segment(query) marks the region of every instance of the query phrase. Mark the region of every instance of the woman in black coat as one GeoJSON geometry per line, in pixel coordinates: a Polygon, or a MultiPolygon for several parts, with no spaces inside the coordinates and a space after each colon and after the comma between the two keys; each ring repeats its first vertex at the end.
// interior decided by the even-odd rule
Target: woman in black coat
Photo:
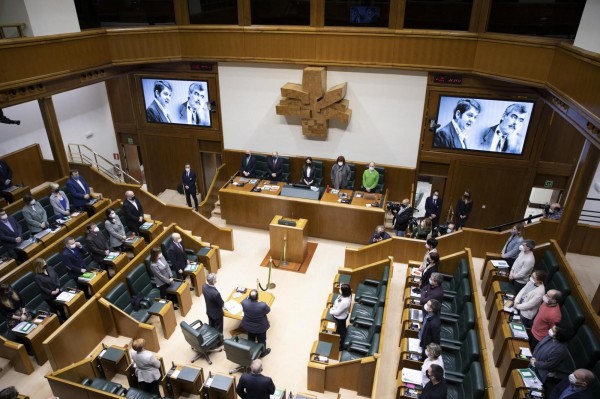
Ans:
{"type": "Polygon", "coordinates": [[[463,195],[458,201],[456,207],[456,226],[457,230],[460,229],[466,225],[466,222],[472,210],[473,206],[473,202],[469,190],[465,190],[463,195]]]}

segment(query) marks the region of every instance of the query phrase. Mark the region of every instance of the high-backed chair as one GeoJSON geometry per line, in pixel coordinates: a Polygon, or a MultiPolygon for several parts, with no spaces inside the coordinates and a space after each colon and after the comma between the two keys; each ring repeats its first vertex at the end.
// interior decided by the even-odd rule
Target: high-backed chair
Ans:
{"type": "Polygon", "coordinates": [[[441,311],[442,315],[447,316],[458,318],[458,316],[462,311],[466,303],[471,300],[471,289],[470,284],[468,279],[462,279],[459,285],[458,290],[455,296],[451,299],[442,301],[442,307],[441,311]]]}
{"type": "Polygon", "coordinates": [[[46,302],[42,299],[40,290],[35,282],[35,276],[33,272],[29,271],[12,283],[12,287],[20,296],[24,305],[30,312],[35,314],[38,310],[48,311],[50,310],[46,302]]]}
{"type": "Polygon", "coordinates": [[[442,319],[441,330],[440,336],[442,345],[445,343],[449,345],[461,346],[469,330],[473,329],[475,322],[475,314],[473,305],[471,302],[467,302],[458,319],[459,320],[448,320],[442,319]]]}
{"type": "Polygon", "coordinates": [[[378,352],[380,344],[380,334],[374,334],[368,346],[364,346],[357,343],[352,343],[341,353],[340,358],[340,362],[354,360],[360,358],[371,356],[378,352]]]}
{"type": "Polygon", "coordinates": [[[50,258],[46,259],[48,267],[52,267],[56,273],[59,278],[60,285],[62,289],[69,288],[78,288],[77,284],[69,274],[69,271],[67,267],[62,261],[61,257],[62,257],[61,253],[55,253],[50,258]]]}
{"type": "Polygon", "coordinates": [[[476,361],[471,364],[470,370],[466,374],[464,379],[459,383],[448,382],[447,399],[460,399],[464,398],[475,399],[482,399],[485,391],[485,383],[480,363],[476,361]]]}
{"type": "Polygon", "coordinates": [[[452,275],[443,274],[444,280],[442,283],[443,288],[445,297],[451,297],[455,296],[460,282],[463,279],[467,278],[469,269],[468,262],[466,259],[461,259],[459,265],[455,271],[452,275]]]}
{"type": "Polygon", "coordinates": [[[559,268],[559,264],[551,249],[549,249],[544,251],[542,257],[535,267],[536,270],[540,269],[545,271],[547,274],[545,284],[549,283],[552,279],[553,275],[557,272],[559,268]]]}
{"type": "Polygon", "coordinates": [[[352,163],[346,163],[346,165],[348,165],[350,169],[350,176],[348,180],[348,183],[345,188],[347,189],[354,190],[355,185],[356,169],[356,165],[352,163]]]}
{"type": "Polygon", "coordinates": [[[121,282],[114,287],[107,295],[106,293],[105,299],[126,313],[139,322],[145,323],[150,318],[150,314],[148,313],[147,309],[141,308],[139,310],[135,310],[131,302],[131,296],[125,284],[121,282]]]}
{"type": "Polygon", "coordinates": [[[160,292],[152,283],[151,278],[144,264],[142,263],[135,267],[126,277],[127,284],[132,294],[135,295],[141,294],[147,302],[149,307],[155,299],[160,298],[160,292]]]}
{"type": "Polygon", "coordinates": [[[267,171],[267,159],[265,155],[259,154],[255,154],[256,160],[254,177],[261,179],[265,178],[268,172],[267,171]]]}
{"type": "Polygon", "coordinates": [[[374,190],[374,192],[381,193],[383,192],[384,186],[384,175],[385,171],[384,167],[375,167],[375,170],[377,170],[379,174],[379,178],[378,183],[374,190]]]}
{"type": "Polygon", "coordinates": [[[585,318],[585,316],[583,312],[573,296],[568,296],[564,301],[560,308],[561,312],[561,324],[571,329],[576,332],[583,323],[585,318]]]}
{"type": "Polygon", "coordinates": [[[353,324],[349,326],[343,344],[343,348],[349,348],[353,344],[361,345],[367,349],[371,347],[375,335],[380,335],[376,324],[368,320],[357,318],[353,324]]]}
{"type": "Polygon", "coordinates": [[[247,372],[253,360],[258,359],[263,351],[264,349],[264,344],[253,342],[235,335],[234,337],[226,339],[224,342],[224,347],[227,359],[239,365],[239,366],[229,371],[229,374],[240,371],[247,372]]]}
{"type": "Polygon", "coordinates": [[[313,161],[312,164],[314,168],[314,180],[313,185],[317,186],[321,186],[322,185],[323,175],[323,162],[321,161],[313,161]]]}
{"type": "Polygon", "coordinates": [[[282,169],[282,174],[281,181],[288,182],[289,182],[290,168],[290,162],[288,157],[278,157],[283,160],[282,169]]]}
{"type": "MultiPolygon", "coordinates": [[[[127,399],[162,399],[161,396],[147,392],[137,388],[131,387],[130,387],[124,396],[127,399]]],[[[169,399],[166,396],[165,399],[169,399]]]]}
{"type": "Polygon", "coordinates": [[[121,384],[116,383],[100,378],[95,378],[91,379],[86,377],[81,383],[83,385],[88,386],[95,389],[110,393],[115,395],[122,396],[125,394],[126,390],[121,384]]]}
{"type": "Polygon", "coordinates": [[[209,352],[222,351],[223,348],[216,350],[223,345],[223,336],[219,331],[200,320],[197,320],[190,324],[183,321],[180,324],[181,328],[186,341],[197,354],[191,361],[192,363],[201,357],[204,357],[210,365],[212,362],[209,357],[209,352]],[[197,327],[193,326],[200,325],[197,327]]]}
{"type": "Polygon", "coordinates": [[[480,348],[475,330],[469,330],[463,343],[460,348],[450,348],[444,345],[442,358],[443,358],[445,374],[447,379],[451,379],[457,382],[461,382],[465,377],[465,373],[467,373],[472,363],[478,359],[480,354],[480,348]]]}
{"type": "Polygon", "coordinates": [[[546,290],[555,289],[561,292],[562,296],[563,303],[565,299],[570,296],[571,292],[570,286],[565,276],[561,271],[556,271],[551,280],[546,286],[546,290]]]}
{"type": "Polygon", "coordinates": [[[582,325],[578,330],[574,337],[567,344],[568,354],[566,358],[557,368],[555,378],[559,380],[565,377],[576,369],[581,368],[591,369],[600,358],[600,343],[594,334],[591,328],[586,325],[582,325]]]}
{"type": "Polygon", "coordinates": [[[10,216],[13,216],[17,222],[21,225],[22,231],[22,238],[25,240],[30,238],[31,237],[31,233],[22,213],[22,210],[19,210],[14,213],[10,216]]]}

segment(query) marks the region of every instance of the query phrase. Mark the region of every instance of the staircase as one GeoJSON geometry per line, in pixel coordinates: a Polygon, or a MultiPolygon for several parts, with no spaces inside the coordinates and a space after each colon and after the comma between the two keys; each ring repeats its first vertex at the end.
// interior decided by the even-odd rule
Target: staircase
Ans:
{"type": "Polygon", "coordinates": [[[91,166],[115,182],[120,183],[136,184],[140,185],[143,184],[121,169],[119,165],[112,162],[85,145],[81,144],[68,144],[68,154],[70,162],[85,164],[91,166]]]}

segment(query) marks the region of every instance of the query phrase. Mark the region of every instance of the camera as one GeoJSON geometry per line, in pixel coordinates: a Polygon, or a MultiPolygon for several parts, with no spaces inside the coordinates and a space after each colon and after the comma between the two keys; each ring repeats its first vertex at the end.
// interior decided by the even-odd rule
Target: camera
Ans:
{"type": "Polygon", "coordinates": [[[400,203],[389,201],[388,201],[386,205],[386,210],[394,214],[398,213],[401,209],[401,207],[400,203]]]}

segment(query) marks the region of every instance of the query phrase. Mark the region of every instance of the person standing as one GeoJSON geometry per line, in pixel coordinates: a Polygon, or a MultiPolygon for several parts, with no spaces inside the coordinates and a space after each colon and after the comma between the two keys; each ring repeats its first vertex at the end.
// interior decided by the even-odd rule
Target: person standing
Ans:
{"type": "Polygon", "coordinates": [[[104,261],[104,258],[109,255],[110,251],[108,242],[96,224],[97,223],[90,223],[86,226],[87,228],[87,233],[85,239],[87,246],[91,253],[92,258],[98,265],[100,267],[108,272],[109,268],[108,267],[109,264],[104,261]]]}
{"type": "Polygon", "coordinates": [[[315,178],[315,169],[312,162],[312,158],[311,157],[307,157],[305,161],[305,165],[303,166],[302,173],[301,183],[309,186],[313,185],[315,178]]]}
{"type": "Polygon", "coordinates": [[[347,328],[346,322],[350,311],[352,299],[352,292],[351,287],[347,284],[341,284],[339,290],[339,295],[333,303],[329,311],[335,320],[337,333],[340,335],[340,350],[343,350],[343,344],[345,339],[347,328]]]}
{"type": "Polygon", "coordinates": [[[462,229],[466,224],[466,222],[472,210],[473,206],[473,203],[470,192],[467,188],[464,192],[462,197],[458,201],[456,207],[456,229],[462,229]]]}
{"type": "Polygon", "coordinates": [[[87,204],[91,198],[91,191],[89,186],[84,178],[80,176],[78,170],[75,169],[70,171],[70,178],[66,181],[66,186],[71,195],[73,204],[73,208],[79,211],[87,210],[87,204]]]}
{"type": "Polygon", "coordinates": [[[192,207],[191,199],[195,200],[194,201],[194,210],[198,212],[198,203],[196,183],[196,174],[191,168],[190,164],[186,164],[182,176],[182,182],[185,193],[186,200],[188,207],[192,207]]]}
{"type": "Polygon", "coordinates": [[[13,185],[12,178],[12,170],[5,160],[1,159],[0,162],[0,195],[5,190],[9,188],[13,185]]]}
{"type": "Polygon", "coordinates": [[[282,181],[283,169],[283,160],[279,158],[277,152],[273,152],[271,156],[267,159],[267,169],[268,173],[266,177],[271,180],[278,181],[282,181]]]}
{"type": "Polygon", "coordinates": [[[425,348],[431,343],[440,344],[441,322],[440,314],[441,308],[441,303],[435,299],[431,299],[423,306],[424,314],[424,318],[422,326],[418,334],[418,336],[422,350],[422,357],[425,358],[425,348]]]}
{"type": "Polygon", "coordinates": [[[58,316],[62,321],[66,320],[66,315],[63,308],[54,301],[61,291],[60,282],[57,274],[53,268],[48,268],[45,260],[41,258],[38,258],[33,261],[34,270],[35,274],[34,281],[41,293],[41,296],[48,306],[51,312],[58,314],[58,316]]]}
{"type": "Polygon", "coordinates": [[[129,230],[139,236],[139,228],[144,222],[144,211],[141,203],[135,196],[134,192],[129,190],[125,194],[125,199],[123,203],[123,211],[125,218],[125,222],[129,230]]]}
{"type": "Polygon", "coordinates": [[[405,237],[408,226],[410,220],[413,216],[414,209],[410,205],[410,200],[407,198],[405,198],[400,205],[400,209],[392,212],[394,216],[393,221],[394,229],[397,236],[401,237],[405,237]]]}
{"type": "Polygon", "coordinates": [[[428,284],[432,274],[437,273],[439,269],[440,259],[439,253],[435,250],[436,251],[430,251],[428,256],[428,260],[425,267],[422,271],[421,280],[420,279],[419,289],[422,289],[428,284]]]}
{"type": "Polygon", "coordinates": [[[420,399],[447,399],[447,385],[446,381],[444,377],[444,371],[443,367],[437,364],[430,365],[427,373],[429,374],[429,382],[424,386],[420,399]]]}
{"type": "MultiPolygon", "coordinates": [[[[167,299],[167,289],[174,280],[172,276],[172,272],[167,261],[164,257],[160,248],[158,247],[153,247],[151,254],[151,262],[150,266],[154,279],[154,285],[158,288],[162,299],[167,299]]],[[[174,304],[174,309],[177,310],[178,306],[174,304]]]]}
{"type": "Polygon", "coordinates": [[[59,185],[55,183],[51,183],[50,188],[52,192],[49,199],[55,214],[57,217],[70,216],[70,205],[69,200],[64,192],[60,190],[59,185]]]}
{"type": "Polygon", "coordinates": [[[379,182],[379,172],[375,168],[375,162],[370,162],[367,169],[363,172],[362,181],[362,185],[365,191],[370,192],[375,192],[377,186],[379,182]]]}
{"type": "Polygon", "coordinates": [[[425,213],[424,218],[430,218],[432,223],[432,227],[435,228],[439,223],[440,218],[439,217],[442,211],[442,205],[443,203],[440,197],[440,191],[436,189],[433,191],[432,196],[426,198],[425,205],[425,213]]]}
{"type": "Polygon", "coordinates": [[[542,303],[545,292],[544,282],[546,277],[546,272],[542,270],[535,270],[531,275],[530,279],[527,283],[518,293],[514,301],[514,308],[520,311],[520,314],[524,327],[531,328],[533,320],[537,313],[542,303]]]}
{"type": "Polygon", "coordinates": [[[270,307],[266,303],[258,301],[258,291],[253,289],[247,298],[241,302],[244,315],[240,326],[247,332],[249,341],[261,343],[264,345],[263,351],[261,357],[268,355],[271,351],[271,349],[267,347],[266,341],[267,335],[266,333],[270,326],[267,315],[270,311],[270,307]]]}
{"type": "Polygon", "coordinates": [[[535,264],[535,258],[532,250],[535,248],[535,241],[531,240],[523,240],[522,244],[519,247],[519,254],[513,265],[509,274],[509,281],[512,283],[515,293],[518,293],[527,283],[535,264]]]}
{"type": "Polygon", "coordinates": [[[79,241],[77,243],[73,237],[67,237],[64,242],[65,246],[61,254],[62,263],[67,267],[69,276],[73,279],[78,286],[78,288],[85,291],[85,287],[79,285],[78,278],[87,271],[86,264],[84,258],[88,253],[79,241]]]}
{"type": "Polygon", "coordinates": [[[206,284],[202,287],[202,291],[205,301],[207,315],[209,322],[209,326],[217,329],[222,335],[223,331],[223,324],[224,310],[223,312],[224,301],[221,296],[220,292],[216,289],[215,285],[217,281],[217,275],[214,273],[209,273],[207,277],[206,284]]]}
{"type": "Polygon", "coordinates": [[[567,344],[573,333],[569,329],[555,325],[549,330],[548,335],[534,348],[530,362],[530,366],[536,373],[542,383],[545,383],[549,373],[555,370],[562,362],[568,354],[567,344]]]}
{"type": "Polygon", "coordinates": [[[8,256],[14,259],[18,258],[15,248],[22,242],[22,227],[13,216],[8,216],[5,210],[0,208],[0,242],[5,249],[8,256]]]}
{"type": "Polygon", "coordinates": [[[11,286],[3,283],[4,284],[0,284],[0,312],[4,317],[6,321],[6,324],[10,330],[23,321],[31,321],[31,315],[24,305],[22,299],[17,292],[13,290],[11,286]]]}
{"type": "Polygon", "coordinates": [[[502,257],[508,264],[511,269],[515,261],[519,254],[519,246],[522,244],[523,240],[522,234],[525,226],[521,223],[512,226],[511,233],[501,252],[502,257]]]}
{"type": "Polygon", "coordinates": [[[247,149],[246,154],[242,159],[240,169],[242,177],[249,178],[255,177],[256,158],[249,149],[248,151],[247,149]]]}
{"type": "Polygon", "coordinates": [[[581,368],[576,370],[565,378],[554,388],[549,397],[549,399],[594,399],[594,394],[590,388],[594,381],[595,375],[589,370],[581,368]]]}
{"type": "Polygon", "coordinates": [[[443,276],[439,273],[435,272],[430,275],[428,280],[428,284],[422,287],[420,293],[420,299],[419,301],[420,305],[424,305],[426,303],[430,300],[434,299],[442,303],[444,296],[444,290],[442,286],[443,276]]]}
{"type": "Polygon", "coordinates": [[[108,208],[105,213],[106,215],[105,227],[109,235],[109,245],[112,250],[120,252],[126,239],[126,234],[125,229],[120,219],[116,214],[115,210],[108,208]]]}
{"type": "Polygon", "coordinates": [[[444,366],[442,354],[442,350],[441,346],[435,343],[431,343],[427,345],[425,353],[427,357],[424,361],[421,369],[422,373],[422,384],[423,388],[430,380],[428,375],[430,366],[433,364],[439,365],[440,367],[444,368],[444,366]]]}
{"type": "Polygon", "coordinates": [[[46,211],[41,204],[36,201],[30,194],[23,195],[23,201],[25,205],[22,210],[22,214],[26,222],[30,232],[34,234],[38,233],[47,228],[49,225],[46,211]]]}
{"type": "Polygon", "coordinates": [[[423,261],[418,270],[422,272],[427,268],[427,266],[430,262],[430,254],[433,253],[438,253],[437,248],[438,242],[436,238],[429,238],[426,242],[425,247],[427,251],[426,252],[423,261]]]}
{"type": "Polygon", "coordinates": [[[160,396],[159,383],[161,376],[160,368],[161,364],[154,353],[145,349],[146,341],[142,338],[138,338],[133,341],[132,346],[134,352],[132,356],[133,363],[135,364],[135,374],[141,389],[146,392],[155,394],[160,396]]]}
{"type": "Polygon", "coordinates": [[[252,361],[250,368],[250,373],[245,373],[241,376],[236,389],[236,393],[243,399],[269,399],[270,395],[274,394],[276,388],[271,378],[261,374],[263,370],[261,359],[257,359],[252,361]]]}
{"type": "MultiPolygon", "coordinates": [[[[184,271],[186,267],[191,263],[187,257],[186,249],[183,244],[181,236],[179,233],[173,233],[171,236],[172,242],[168,249],[168,256],[171,262],[171,266],[172,270],[176,273],[178,279],[185,280],[185,276],[184,271]]],[[[195,290],[190,280],[190,291],[195,290]]]]}
{"type": "Polygon", "coordinates": [[[543,301],[533,322],[530,339],[530,344],[532,351],[537,345],[537,344],[547,336],[550,329],[561,321],[562,316],[559,304],[562,299],[562,292],[551,288],[542,298],[543,301]]]}
{"type": "Polygon", "coordinates": [[[348,185],[351,174],[351,169],[346,163],[344,156],[339,155],[337,159],[335,164],[332,166],[330,175],[331,179],[331,184],[334,189],[345,189],[348,185]]]}

